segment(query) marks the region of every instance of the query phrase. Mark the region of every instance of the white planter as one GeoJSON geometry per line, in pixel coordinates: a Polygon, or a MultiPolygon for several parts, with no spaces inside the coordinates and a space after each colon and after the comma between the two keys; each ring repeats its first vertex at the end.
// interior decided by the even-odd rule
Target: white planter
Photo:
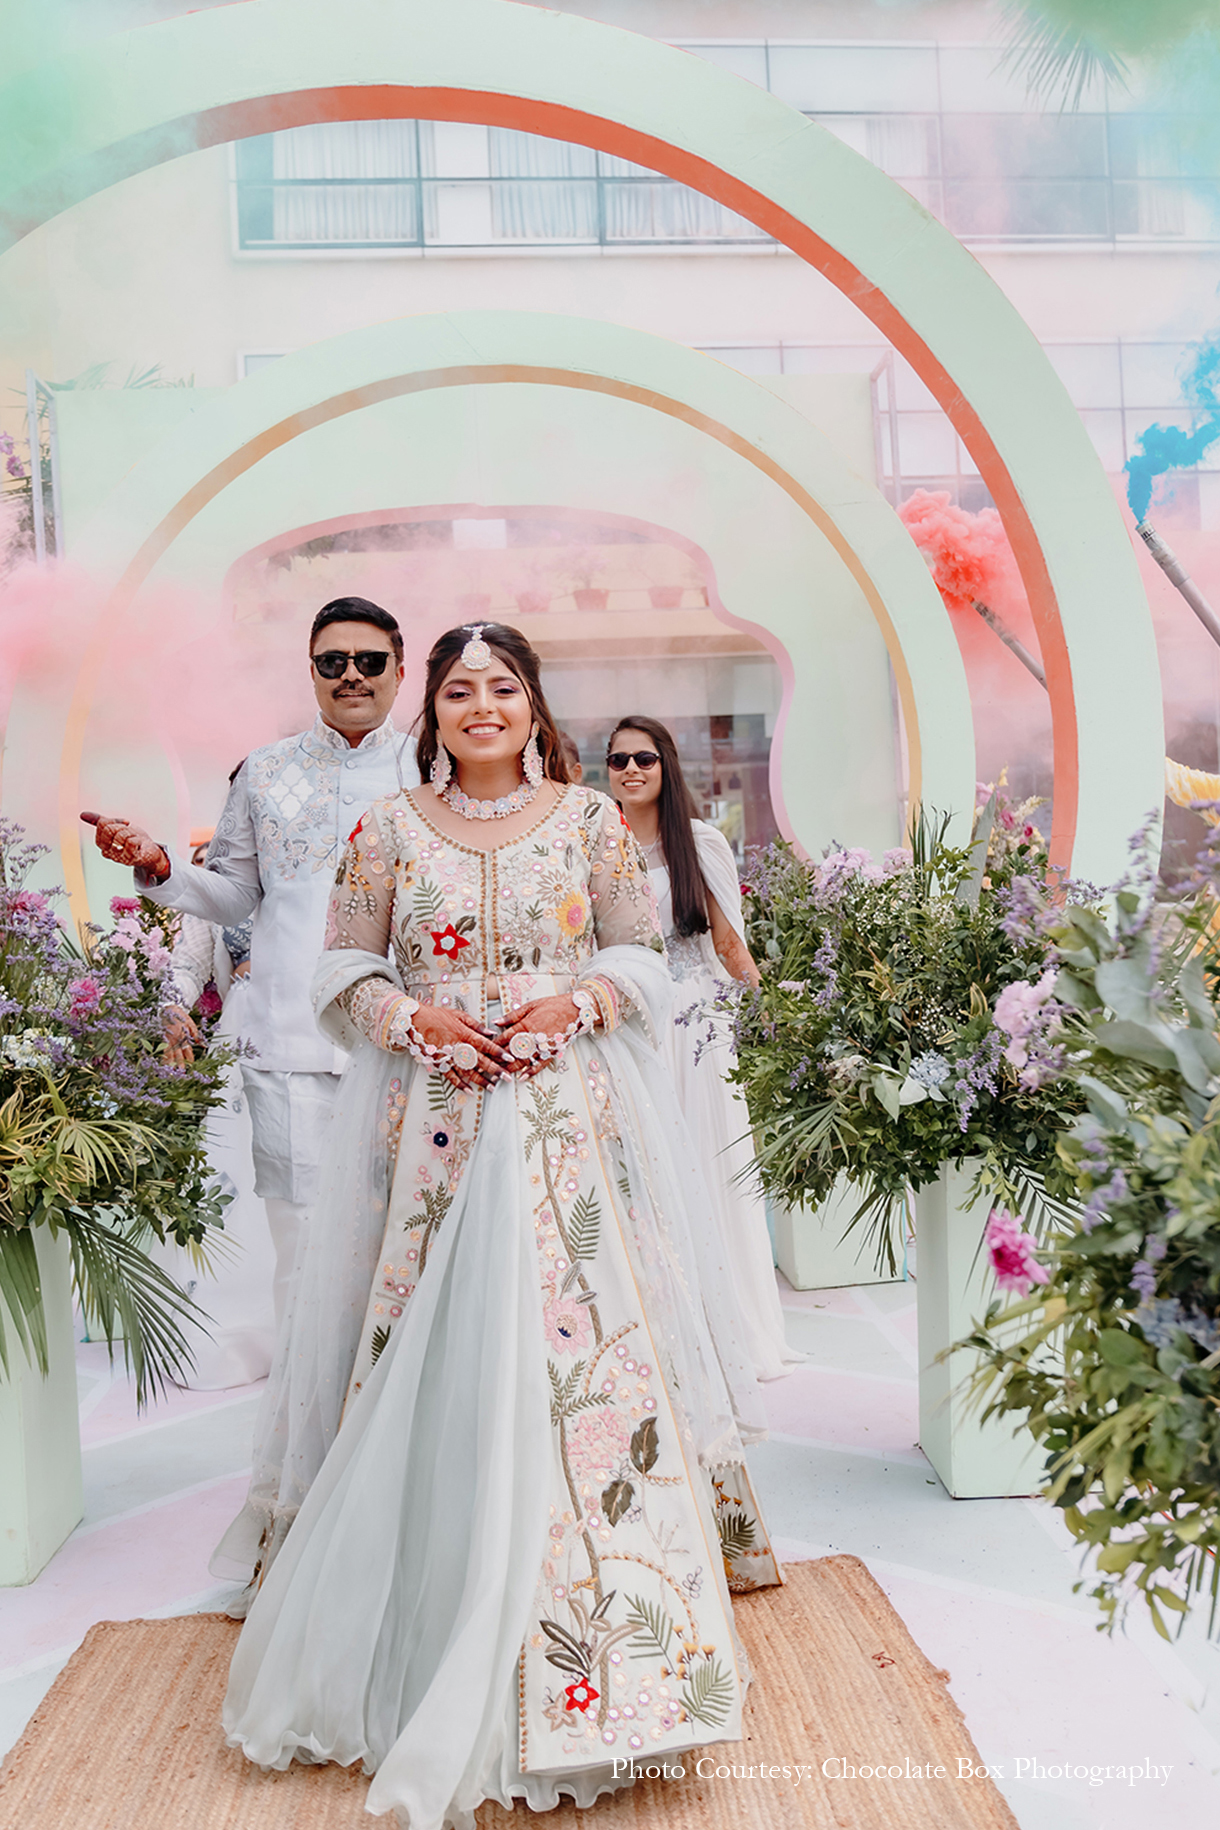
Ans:
{"type": "Polygon", "coordinates": [[[876,1269],[875,1250],[862,1223],[843,1239],[846,1229],[859,1202],[859,1193],[841,1179],[830,1199],[817,1208],[802,1206],[790,1209],[768,1202],[768,1213],[774,1228],[775,1260],[790,1285],[796,1289],[826,1289],[869,1284],[902,1282],[901,1273],[893,1277],[876,1269]]]}
{"type": "Polygon", "coordinates": [[[968,1162],[958,1168],[946,1167],[938,1180],[916,1196],[917,1287],[920,1446],[950,1494],[958,1498],[1019,1496],[1037,1493],[1044,1455],[1015,1413],[983,1423],[977,1394],[971,1395],[970,1379],[979,1356],[966,1349],[939,1361],[937,1356],[955,1341],[967,1337],[995,1294],[994,1279],[982,1238],[989,1210],[985,1199],[972,1208],[965,1207],[975,1166],[968,1162]]]}
{"type": "Polygon", "coordinates": [[[70,1245],[64,1233],[52,1240],[46,1228],[38,1227],[34,1233],[46,1315],[50,1369],[47,1378],[25,1357],[6,1315],[9,1373],[0,1373],[0,1587],[31,1583],[84,1516],[72,1305],[70,1245]]]}

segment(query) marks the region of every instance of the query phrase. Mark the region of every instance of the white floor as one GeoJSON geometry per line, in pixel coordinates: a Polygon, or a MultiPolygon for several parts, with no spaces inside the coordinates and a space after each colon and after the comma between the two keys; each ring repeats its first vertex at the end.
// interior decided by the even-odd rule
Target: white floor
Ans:
{"type": "MultiPolygon", "coordinates": [[[[1152,1830],[1181,1821],[1206,1826],[1220,1819],[1220,1649],[1206,1642],[1201,1619],[1169,1646],[1139,1617],[1114,1639],[1097,1633],[1094,1604],[1072,1593],[1079,1557],[1052,1510],[1035,1501],[952,1501],[916,1447],[914,1285],[890,1285],[831,1292],[784,1292],[790,1339],[810,1355],[806,1366],[767,1387],[773,1438],[750,1455],[756,1484],[781,1554],[791,1561],[847,1550],[866,1561],[928,1657],[944,1668],[977,1746],[1025,1830],[1152,1830]],[[1151,1777],[1119,1779],[1105,1768],[1157,1769],[1151,1777]]],[[[214,1606],[226,1592],[207,1575],[207,1554],[241,1501],[258,1388],[218,1394],[178,1394],[140,1418],[125,1378],[110,1373],[104,1346],[79,1348],[86,1520],[31,1587],[0,1592],[0,1752],[8,1750],[90,1624],[98,1620],[187,1613],[214,1606]]]]}

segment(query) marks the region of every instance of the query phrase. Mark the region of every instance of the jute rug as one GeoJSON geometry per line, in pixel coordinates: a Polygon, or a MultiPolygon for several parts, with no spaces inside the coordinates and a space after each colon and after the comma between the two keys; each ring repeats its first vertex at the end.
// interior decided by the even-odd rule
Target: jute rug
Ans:
{"type": "MultiPolygon", "coordinates": [[[[990,1779],[969,1777],[981,1763],[942,1672],[925,1658],[861,1561],[837,1556],[790,1567],[787,1586],[745,1597],[734,1611],[755,1674],[745,1709],[744,1741],[682,1756],[685,1778],[647,1779],[579,1814],[571,1804],[533,1820],[521,1803],[512,1813],[487,1804],[477,1814],[481,1830],[625,1830],[1017,1830],[1016,1821],[990,1779]]],[[[363,1830],[374,1821],[362,1810],[368,1781],[356,1770],[296,1766],[283,1773],[264,1773],[224,1746],[218,1718],[237,1626],[222,1615],[95,1625],[61,1674],[0,1773],[0,1824],[7,1830],[363,1830]]]]}

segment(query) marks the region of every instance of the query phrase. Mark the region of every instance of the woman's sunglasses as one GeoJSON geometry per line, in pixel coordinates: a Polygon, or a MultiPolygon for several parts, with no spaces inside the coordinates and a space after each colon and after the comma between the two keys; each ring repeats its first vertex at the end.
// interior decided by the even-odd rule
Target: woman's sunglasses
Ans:
{"type": "Polygon", "coordinates": [[[384,673],[391,656],[387,650],[359,651],[351,655],[337,651],[329,651],[310,657],[320,677],[329,680],[339,679],[346,673],[349,663],[353,660],[360,675],[366,678],[378,677],[384,673]]]}
{"type": "Polygon", "coordinates": [[[616,772],[623,772],[633,761],[641,770],[649,770],[662,760],[657,752],[649,750],[643,750],[636,752],[614,751],[607,754],[607,766],[616,772]]]}

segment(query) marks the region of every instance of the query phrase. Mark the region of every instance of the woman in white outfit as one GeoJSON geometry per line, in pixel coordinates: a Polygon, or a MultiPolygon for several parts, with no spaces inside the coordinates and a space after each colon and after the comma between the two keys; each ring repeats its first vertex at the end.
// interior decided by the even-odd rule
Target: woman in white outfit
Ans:
{"type": "Polygon", "coordinates": [[[699,818],[669,730],[653,718],[633,715],[619,724],[607,746],[610,787],[643,850],[660,913],[670,970],[679,987],[664,1047],[712,1194],[720,1247],[746,1322],[747,1342],[758,1379],[784,1376],[802,1356],[787,1346],[763,1203],[750,1174],[753,1149],[746,1103],[725,1076],[733,1061],[728,1044],[707,1045],[703,1026],[684,1015],[716,997],[730,978],[756,987],[760,975],[746,943],[737,870],[729,844],[719,830],[699,818]]]}
{"type": "Polygon", "coordinates": [[[729,1593],[780,1579],[745,1477],[739,1432],[761,1408],[722,1293],[699,1270],[687,1223],[707,1202],[671,1086],[650,1040],[667,1018],[671,993],[653,899],[640,853],[612,800],[570,782],[532,651],[518,632],[492,623],[450,630],[431,652],[417,754],[426,786],[376,801],[356,827],[337,873],[314,998],[323,1025],[349,1052],[260,1429],[247,1519],[261,1523],[263,1574],[233,1660],[223,1719],[230,1742],[264,1767],[332,1760],[376,1773],[365,1807],[420,1830],[469,1829],[484,1798],[549,1810],[565,1794],[585,1808],[647,1761],[739,1736],[746,1673],[732,1626],[729,1593]]]}

